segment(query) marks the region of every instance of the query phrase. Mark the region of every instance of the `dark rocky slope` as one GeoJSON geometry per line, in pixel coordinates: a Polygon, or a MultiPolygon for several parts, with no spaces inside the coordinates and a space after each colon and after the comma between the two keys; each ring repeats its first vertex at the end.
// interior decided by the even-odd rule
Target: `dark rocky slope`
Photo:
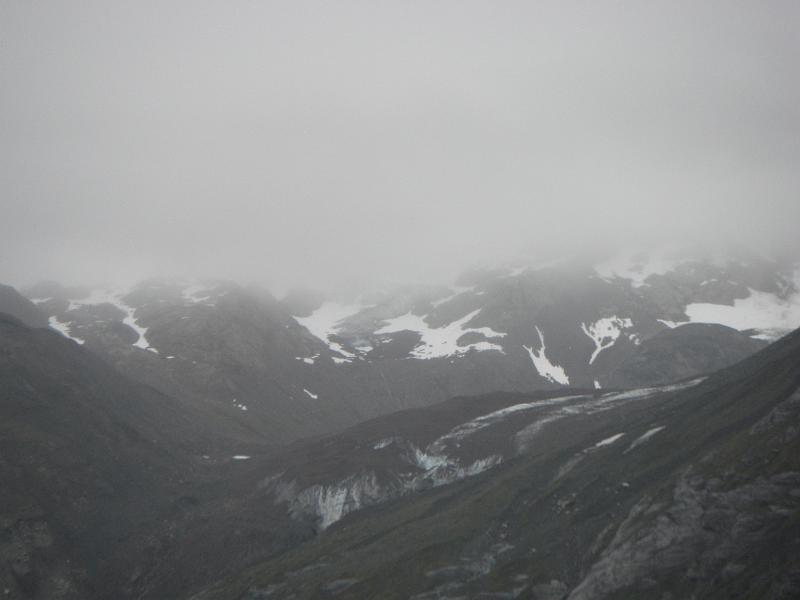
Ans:
{"type": "MultiPolygon", "coordinates": [[[[312,541],[193,597],[199,600],[274,598],[519,598],[581,600],[607,598],[796,598],[800,592],[800,334],[796,332],[739,364],[682,389],[602,395],[590,402],[576,398],[559,402],[531,399],[542,407],[518,409],[499,419],[483,419],[481,428],[468,427],[447,454],[507,450],[504,460],[474,476],[372,505],[345,516],[312,541]],[[613,406],[606,410],[590,410],[604,402],[613,406]]],[[[350,465],[357,472],[387,470],[380,450],[373,450],[371,462],[363,457],[350,465]]],[[[521,398],[485,398],[487,414],[496,413],[499,405],[518,406],[521,398]]],[[[464,414],[466,423],[476,423],[475,414],[464,414]]],[[[359,439],[372,442],[377,430],[359,439]]],[[[332,439],[328,448],[343,444],[332,439]]]]}
{"type": "Polygon", "coordinates": [[[665,330],[644,341],[636,353],[629,356],[609,374],[606,380],[610,387],[624,387],[665,384],[701,373],[710,373],[728,365],[734,364],[764,347],[765,342],[752,338],[746,334],[725,326],[709,324],[689,324],[677,328],[665,330]]]}
{"type": "Polygon", "coordinates": [[[39,309],[36,305],[27,298],[20,294],[15,288],[6,285],[0,284],[0,313],[11,315],[29,327],[48,327],[48,319],[44,312],[39,309]]]}
{"type": "Polygon", "coordinates": [[[5,598],[63,599],[125,597],[141,583],[136,579],[144,573],[186,515],[204,508],[198,505],[202,498],[212,499],[236,491],[236,467],[230,457],[235,453],[262,454],[272,451],[260,436],[219,416],[219,407],[183,402],[131,381],[111,369],[104,361],[53,331],[30,329],[11,316],[0,315],[0,536],[0,586],[5,598]]]}

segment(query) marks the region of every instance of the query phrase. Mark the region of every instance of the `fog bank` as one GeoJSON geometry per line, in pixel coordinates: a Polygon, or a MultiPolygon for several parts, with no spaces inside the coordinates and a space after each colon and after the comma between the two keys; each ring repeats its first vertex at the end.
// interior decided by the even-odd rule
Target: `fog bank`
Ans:
{"type": "Polygon", "coordinates": [[[682,239],[745,243],[766,250],[798,250],[796,229],[800,219],[800,85],[798,74],[800,4],[793,2],[365,2],[32,2],[11,0],[0,5],[0,205],[0,281],[21,285],[45,278],[73,281],[136,279],[154,275],[212,276],[259,282],[278,290],[299,283],[318,286],[392,279],[426,280],[448,277],[466,265],[613,244],[682,239]]]}

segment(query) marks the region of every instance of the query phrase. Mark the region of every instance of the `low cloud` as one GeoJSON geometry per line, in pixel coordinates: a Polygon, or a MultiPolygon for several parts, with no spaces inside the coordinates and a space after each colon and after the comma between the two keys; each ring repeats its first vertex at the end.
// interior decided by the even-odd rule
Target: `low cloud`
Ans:
{"type": "Polygon", "coordinates": [[[792,2],[707,3],[353,2],[126,3],[8,2],[0,8],[0,124],[0,280],[20,285],[44,278],[78,281],[136,279],[152,275],[216,276],[263,283],[273,288],[448,277],[467,264],[573,250],[594,245],[676,239],[746,243],[768,251],[798,251],[796,229],[800,219],[800,86],[796,72],[798,5],[792,2]]]}

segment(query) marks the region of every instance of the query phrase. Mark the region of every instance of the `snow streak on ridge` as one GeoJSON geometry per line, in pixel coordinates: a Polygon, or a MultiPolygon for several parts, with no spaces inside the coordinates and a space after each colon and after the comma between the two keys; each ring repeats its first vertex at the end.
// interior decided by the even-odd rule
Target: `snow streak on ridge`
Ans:
{"type": "Polygon", "coordinates": [[[527,350],[534,365],[538,373],[550,382],[568,385],[569,379],[565,371],[562,367],[551,362],[547,357],[545,353],[546,348],[543,335],[538,326],[535,327],[539,338],[541,346],[539,350],[533,350],[533,348],[528,346],[522,346],[527,350]]]}

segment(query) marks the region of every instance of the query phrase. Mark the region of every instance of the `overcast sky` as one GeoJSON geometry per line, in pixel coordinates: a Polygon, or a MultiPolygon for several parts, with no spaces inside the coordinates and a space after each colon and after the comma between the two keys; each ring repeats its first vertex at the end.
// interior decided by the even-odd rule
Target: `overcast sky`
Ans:
{"type": "Polygon", "coordinates": [[[791,244],[800,223],[800,1],[604,2],[418,1],[88,1],[2,0],[0,14],[0,280],[19,285],[45,278],[84,282],[172,274],[222,276],[284,288],[295,282],[328,285],[334,280],[435,278],[471,263],[613,239],[709,235],[759,243],[791,244]]]}

